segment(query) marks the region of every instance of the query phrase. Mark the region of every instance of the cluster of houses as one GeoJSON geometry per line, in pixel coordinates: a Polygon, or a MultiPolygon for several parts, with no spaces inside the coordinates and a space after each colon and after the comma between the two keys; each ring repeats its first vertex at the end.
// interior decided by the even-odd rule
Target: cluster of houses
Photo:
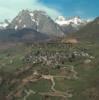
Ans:
{"type": "Polygon", "coordinates": [[[80,59],[81,58],[86,58],[88,61],[88,58],[91,62],[91,59],[94,59],[94,57],[87,53],[86,50],[72,50],[71,46],[70,48],[69,45],[70,44],[62,43],[63,44],[59,43],[48,43],[50,44],[46,44],[40,45],[42,44],[34,45],[33,46],[33,50],[35,46],[36,48],[37,46],[37,50],[33,51],[32,51],[27,55],[26,55],[24,59],[25,59],[25,62],[30,63],[36,64],[39,63],[43,65],[48,65],[48,66],[52,65],[53,66],[58,65],[62,64],[60,65],[66,64],[66,62],[73,62],[76,58],[80,59]]]}

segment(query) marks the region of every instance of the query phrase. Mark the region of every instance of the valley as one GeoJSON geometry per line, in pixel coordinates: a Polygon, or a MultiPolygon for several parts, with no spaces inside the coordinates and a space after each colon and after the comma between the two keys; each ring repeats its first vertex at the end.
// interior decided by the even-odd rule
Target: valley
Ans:
{"type": "Polygon", "coordinates": [[[93,43],[81,43],[73,44],[57,42],[50,42],[46,43],[17,43],[17,44],[13,46],[8,48],[4,48],[0,50],[0,100],[84,100],[82,99],[89,100],[98,100],[99,96],[98,95],[99,91],[98,90],[98,68],[99,70],[98,64],[99,56],[98,51],[99,47],[97,43],[91,44],[93,43]]]}

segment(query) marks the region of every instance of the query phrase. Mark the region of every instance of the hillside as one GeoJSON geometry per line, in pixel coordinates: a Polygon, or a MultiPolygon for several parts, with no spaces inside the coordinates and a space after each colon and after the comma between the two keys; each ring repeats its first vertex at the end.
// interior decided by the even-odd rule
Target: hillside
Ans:
{"type": "Polygon", "coordinates": [[[35,42],[46,41],[50,39],[50,37],[42,33],[36,31],[32,29],[25,29],[27,28],[19,30],[10,29],[0,30],[0,42],[4,41],[5,42],[12,42],[10,41],[15,42],[30,42],[28,41],[32,42],[35,42]]]}
{"type": "Polygon", "coordinates": [[[94,42],[95,41],[99,41],[99,18],[98,16],[95,20],[89,23],[84,27],[74,34],[74,32],[71,36],[78,38],[80,40],[86,41],[90,41],[94,42]]]}

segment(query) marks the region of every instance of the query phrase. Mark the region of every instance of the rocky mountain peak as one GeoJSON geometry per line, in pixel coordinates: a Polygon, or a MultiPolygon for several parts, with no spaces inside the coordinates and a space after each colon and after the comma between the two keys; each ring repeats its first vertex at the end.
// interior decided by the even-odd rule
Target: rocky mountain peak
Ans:
{"type": "Polygon", "coordinates": [[[37,10],[33,11],[34,14],[38,14],[47,15],[47,13],[45,11],[41,10],[37,10]]]}
{"type": "Polygon", "coordinates": [[[45,11],[37,10],[33,11],[27,10],[23,10],[20,12],[19,13],[12,21],[7,28],[9,29],[13,29],[18,30],[26,28],[31,29],[33,29],[37,31],[48,35],[59,36],[63,36],[64,34],[60,27],[58,26],[60,25],[58,25],[52,20],[50,16],[49,17],[45,11]]]}

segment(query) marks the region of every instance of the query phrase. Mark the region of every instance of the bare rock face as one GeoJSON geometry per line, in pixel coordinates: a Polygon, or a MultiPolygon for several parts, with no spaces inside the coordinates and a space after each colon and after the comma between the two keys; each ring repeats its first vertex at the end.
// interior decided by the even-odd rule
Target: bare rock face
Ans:
{"type": "Polygon", "coordinates": [[[17,30],[25,28],[33,29],[41,33],[48,34],[46,35],[59,36],[63,36],[64,34],[62,30],[59,26],[59,25],[56,24],[46,13],[46,12],[38,10],[32,11],[26,10],[21,11],[18,15],[18,17],[17,15],[9,25],[7,28],[9,29],[13,29],[17,30]]]}
{"type": "Polygon", "coordinates": [[[25,28],[36,29],[36,22],[33,20],[32,19],[31,14],[32,16],[31,12],[30,12],[27,10],[21,10],[23,11],[19,12],[18,16],[15,17],[7,28],[10,29],[15,29],[16,30],[25,28]]]}

